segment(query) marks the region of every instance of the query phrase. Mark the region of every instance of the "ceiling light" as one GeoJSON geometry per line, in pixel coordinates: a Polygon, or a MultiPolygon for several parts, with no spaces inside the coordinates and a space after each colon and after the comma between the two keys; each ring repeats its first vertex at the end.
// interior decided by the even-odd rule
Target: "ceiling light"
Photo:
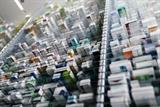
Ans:
{"type": "Polygon", "coordinates": [[[20,0],[14,0],[17,5],[22,12],[24,9],[23,7],[19,1],[20,0]]]}

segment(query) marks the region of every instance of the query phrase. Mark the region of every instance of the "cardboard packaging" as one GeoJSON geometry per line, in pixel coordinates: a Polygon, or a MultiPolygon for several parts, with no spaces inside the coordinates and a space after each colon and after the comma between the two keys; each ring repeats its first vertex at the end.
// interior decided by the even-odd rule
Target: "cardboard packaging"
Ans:
{"type": "Polygon", "coordinates": [[[122,72],[122,68],[121,70],[122,66],[127,70],[125,71],[132,71],[133,69],[131,63],[131,61],[129,60],[122,60],[120,61],[113,62],[108,66],[110,67],[110,71],[113,73],[125,72],[123,70],[122,72]]]}
{"type": "Polygon", "coordinates": [[[62,101],[67,99],[67,97],[69,94],[67,90],[64,86],[60,87],[55,88],[53,96],[54,96],[54,97],[57,101],[61,101],[62,99],[62,101]]]}
{"type": "Polygon", "coordinates": [[[136,57],[132,59],[133,64],[135,64],[139,62],[149,61],[152,60],[152,56],[150,55],[145,55],[137,57],[136,57]]]}
{"type": "Polygon", "coordinates": [[[92,102],[93,100],[93,93],[87,93],[83,94],[80,94],[79,96],[79,100],[78,101],[83,103],[84,102],[92,102]]]}
{"type": "Polygon", "coordinates": [[[125,58],[129,57],[130,58],[134,56],[139,56],[143,54],[142,46],[140,45],[136,45],[138,46],[134,46],[126,48],[123,49],[123,54],[125,58]]]}
{"type": "Polygon", "coordinates": [[[156,98],[155,97],[154,90],[152,86],[144,86],[146,87],[133,88],[132,90],[132,94],[134,99],[137,106],[149,105],[152,106],[152,105],[156,106],[157,104],[156,98]],[[147,97],[146,95],[147,93],[147,97]]]}
{"type": "Polygon", "coordinates": [[[77,103],[75,104],[67,104],[66,107],[84,107],[84,103],[77,103]]]}
{"type": "Polygon", "coordinates": [[[83,79],[85,80],[81,80],[79,83],[79,86],[78,86],[82,93],[87,93],[92,92],[91,85],[91,80],[89,79],[83,79]]]}
{"type": "Polygon", "coordinates": [[[146,68],[134,70],[132,72],[134,80],[135,79],[139,80],[140,81],[144,81],[151,80],[155,78],[155,72],[153,67],[148,67],[150,68],[146,68]]]}
{"type": "Polygon", "coordinates": [[[137,69],[151,67],[156,67],[158,65],[156,60],[149,60],[151,61],[139,62],[135,64],[136,68],[137,69]]]}

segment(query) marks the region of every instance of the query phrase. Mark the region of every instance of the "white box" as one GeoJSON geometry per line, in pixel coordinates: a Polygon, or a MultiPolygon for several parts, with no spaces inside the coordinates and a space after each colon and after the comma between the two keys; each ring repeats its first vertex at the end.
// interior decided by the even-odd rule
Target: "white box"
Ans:
{"type": "Polygon", "coordinates": [[[138,56],[143,55],[142,45],[141,47],[141,45],[137,45],[135,46],[134,46],[123,49],[123,52],[130,51],[131,50],[133,54],[133,56],[138,56]]]}
{"type": "Polygon", "coordinates": [[[149,68],[140,69],[134,70],[132,72],[134,77],[148,75],[152,75],[154,77],[155,76],[154,69],[153,67],[149,67],[149,68]]]}
{"type": "Polygon", "coordinates": [[[140,31],[140,26],[138,22],[137,18],[132,19],[134,18],[130,19],[125,23],[126,29],[128,33],[130,36],[134,36],[134,34],[140,31]]]}
{"type": "Polygon", "coordinates": [[[81,87],[79,87],[81,91],[87,93],[92,92],[91,85],[91,80],[89,79],[83,79],[85,80],[81,80],[79,83],[79,86],[81,87]]]}
{"type": "Polygon", "coordinates": [[[131,85],[132,89],[135,88],[141,87],[140,86],[140,84],[138,80],[133,80],[132,82],[131,80],[131,85]]]}
{"type": "Polygon", "coordinates": [[[129,60],[122,60],[120,61],[112,62],[109,67],[110,67],[110,71],[113,73],[117,73],[121,72],[121,71],[120,67],[123,66],[125,66],[126,67],[128,71],[132,71],[133,69],[131,63],[131,61],[129,60]]]}
{"type": "Polygon", "coordinates": [[[127,39],[128,37],[126,34],[126,33],[123,27],[122,26],[115,28],[111,29],[112,38],[115,40],[118,39],[122,38],[123,39],[127,39]],[[121,37],[118,36],[122,35],[121,36],[121,37]]]}
{"type": "Polygon", "coordinates": [[[139,62],[135,64],[136,68],[137,69],[150,67],[154,67],[157,66],[157,61],[155,60],[151,60],[149,61],[139,62]]]}
{"type": "Polygon", "coordinates": [[[78,103],[74,104],[68,104],[64,107],[84,107],[84,104],[82,103],[78,103]]]}
{"type": "Polygon", "coordinates": [[[146,27],[157,24],[156,18],[154,17],[150,17],[148,18],[147,18],[143,20],[142,21],[143,26],[146,27]]]}
{"type": "Polygon", "coordinates": [[[116,46],[111,48],[112,53],[114,57],[118,57],[122,55],[122,50],[123,46],[121,44],[120,46],[116,46]]]}
{"type": "Polygon", "coordinates": [[[117,23],[113,23],[111,27],[112,29],[120,26],[120,23],[116,22],[117,23]]]}
{"type": "Polygon", "coordinates": [[[79,97],[79,102],[84,102],[93,100],[94,95],[92,94],[94,93],[87,93],[85,94],[80,94],[79,97]]]}
{"type": "Polygon", "coordinates": [[[141,34],[143,35],[134,36],[130,38],[130,43],[132,46],[135,45],[141,45],[141,44],[143,40],[142,38],[146,38],[146,35],[145,34],[141,34]]]}
{"type": "Polygon", "coordinates": [[[154,88],[151,86],[147,86],[145,87],[133,88],[132,90],[132,94],[137,106],[139,105],[148,104],[152,106],[152,105],[156,106],[157,104],[154,92],[154,88]]]}
{"type": "Polygon", "coordinates": [[[128,97],[128,92],[129,94],[128,89],[128,88],[127,84],[124,84],[120,85],[112,85],[110,90],[108,91],[108,95],[110,98],[115,97],[124,96],[128,97]]]}
{"type": "Polygon", "coordinates": [[[119,40],[113,40],[115,41],[111,41],[110,44],[111,47],[119,46],[120,45],[119,40]]]}
{"type": "Polygon", "coordinates": [[[117,74],[112,74],[108,77],[108,81],[110,85],[123,84],[127,84],[126,77],[125,73],[119,73],[117,74]]]}
{"type": "Polygon", "coordinates": [[[152,42],[158,42],[159,39],[160,41],[160,29],[156,30],[155,32],[151,32],[150,35],[152,42]]]}
{"type": "Polygon", "coordinates": [[[142,56],[136,57],[132,59],[133,64],[140,62],[152,60],[152,56],[150,55],[146,55],[142,56]]]}
{"type": "Polygon", "coordinates": [[[126,99],[128,98],[126,98],[122,96],[123,97],[115,97],[110,99],[111,101],[111,103],[112,107],[129,107],[129,101],[126,99]]]}
{"type": "Polygon", "coordinates": [[[125,47],[129,47],[130,46],[130,42],[129,39],[125,39],[121,41],[121,44],[125,46],[125,47]]]}

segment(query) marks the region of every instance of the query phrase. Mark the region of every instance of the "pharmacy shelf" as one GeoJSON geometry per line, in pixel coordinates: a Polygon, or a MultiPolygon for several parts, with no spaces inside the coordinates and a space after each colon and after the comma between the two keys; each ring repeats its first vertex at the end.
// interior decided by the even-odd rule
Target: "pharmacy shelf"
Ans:
{"type": "Polygon", "coordinates": [[[97,103],[96,107],[106,107],[105,102],[105,93],[106,95],[105,88],[107,86],[105,86],[107,71],[106,73],[107,58],[106,60],[107,56],[108,40],[107,42],[108,38],[109,32],[110,23],[110,21],[109,17],[110,19],[109,15],[110,17],[111,4],[112,0],[106,0],[105,5],[104,19],[103,26],[102,41],[101,52],[100,61],[100,65],[98,77],[99,81],[98,79],[97,95],[97,103]]]}
{"type": "MultiPolygon", "coordinates": [[[[155,42],[152,36],[153,36],[152,32],[157,33],[157,30],[153,31],[149,31],[149,29],[145,27],[145,25],[144,20],[152,20],[148,18],[149,17],[142,19],[139,17],[137,17],[138,27],[134,25],[129,27],[133,31],[132,34],[128,34],[125,32],[130,37],[126,37],[130,40],[134,36],[138,35],[139,37],[139,31],[141,35],[145,34],[144,40],[145,42],[141,44],[136,45],[132,42],[136,42],[136,40],[134,41],[130,41],[131,45],[132,46],[127,46],[130,47],[135,46],[144,48],[145,50],[141,51],[142,53],[143,54],[135,55],[131,56],[131,58],[126,58],[123,52],[123,55],[118,53],[123,49],[116,51],[117,47],[114,51],[114,49],[112,45],[117,42],[116,40],[120,38],[114,38],[114,37],[115,33],[111,31],[110,24],[108,23],[112,22],[112,25],[114,25],[116,23],[113,19],[115,19],[114,15],[110,16],[108,15],[109,19],[105,19],[103,28],[108,30],[108,32],[103,32],[103,33],[106,37],[103,36],[102,44],[101,59],[102,60],[100,64],[101,68],[99,70],[100,74],[99,75],[100,82],[102,82],[103,78],[106,78],[105,86],[103,82],[98,85],[102,87],[104,86],[105,90],[101,89],[103,88],[98,88],[98,94],[97,101],[99,101],[97,107],[107,107],[107,105],[114,107],[159,107],[160,103],[159,101],[160,91],[160,87],[158,86],[159,82],[159,64],[155,64],[157,59],[159,62],[159,57],[156,56],[160,54],[157,51],[159,43],[155,42]],[[128,65],[126,65],[126,66],[129,72],[129,76],[127,75],[122,75],[127,71],[123,70],[123,61],[127,60],[125,59],[130,60],[126,63],[130,62],[134,64],[130,66],[134,68],[131,71],[128,65]],[[112,82],[118,78],[124,78],[120,76],[124,76],[125,82],[125,88],[121,86],[117,87],[118,82],[116,83],[112,82]],[[134,61],[138,59],[144,59],[147,61],[143,61],[139,63],[135,64],[134,61]],[[123,104],[123,94],[124,96],[126,92],[127,96],[124,97],[128,100],[126,100],[124,105],[122,104],[121,106],[121,101],[123,104]],[[121,70],[121,66],[123,71],[117,72],[116,66],[118,66],[121,70]],[[102,69],[105,64],[105,68],[105,74],[100,72],[102,69]],[[149,78],[141,79],[141,78],[145,77],[144,75],[150,76],[149,78]],[[146,51],[148,48],[153,49],[151,52],[146,51]],[[106,56],[106,60],[104,57],[105,52],[107,53],[106,56]],[[136,87],[137,84],[140,84],[140,87],[136,87]],[[123,89],[127,90],[124,94],[123,89]],[[105,21],[107,21],[108,25],[106,24],[105,26],[105,21]],[[121,94],[120,97],[118,96],[122,93],[123,93],[122,98],[121,94]],[[109,20],[111,16],[113,20],[109,20]],[[149,58],[149,62],[145,59],[149,58]],[[102,97],[103,93],[106,95],[102,97]],[[136,28],[140,29],[141,30],[136,30],[136,28]],[[141,22],[143,22],[143,25],[141,25],[141,22]],[[149,70],[151,70],[149,72],[145,72],[149,70]],[[141,96],[145,96],[142,99],[141,96]],[[148,94],[147,98],[145,95],[148,94]],[[113,65],[114,62],[118,62],[114,64],[113,65]],[[106,76],[101,76],[104,74],[106,76]],[[137,77],[142,77],[140,78],[135,78],[137,77]],[[107,91],[108,87],[109,89],[107,93],[107,91]],[[139,96],[135,96],[137,95],[137,92],[139,96]],[[142,73],[143,74],[138,74],[138,73],[142,73]],[[122,89],[120,92],[119,89],[122,89]],[[106,51],[104,50],[106,47],[106,51]],[[111,99],[108,101],[106,100],[111,99]],[[110,42],[110,47],[109,45],[110,42]],[[105,100],[104,102],[102,101],[105,100]],[[105,63],[104,62],[105,59],[105,63]]],[[[127,17],[126,19],[122,19],[125,17],[121,17],[120,22],[119,21],[121,27],[122,26],[132,22],[135,17],[133,16],[131,17],[127,17]]],[[[113,2],[117,0],[112,0],[112,5],[110,6],[116,7],[116,3],[115,5],[113,2]]],[[[123,37],[118,42],[121,42],[127,38],[123,37]]],[[[114,10],[118,8],[112,8],[113,12],[115,12],[114,10]]],[[[112,26],[112,30],[115,28],[112,26]]],[[[151,17],[154,19],[154,16],[151,17]]],[[[128,4],[126,3],[126,5],[130,5],[128,4]]],[[[159,26],[157,26],[158,28],[159,30],[159,26]]],[[[136,50],[140,50],[142,49],[138,49],[136,50]]],[[[148,26],[151,25],[150,23],[148,26]]]]}
{"type": "Polygon", "coordinates": [[[24,31],[24,30],[29,23],[30,23],[32,18],[29,18],[27,22],[25,24],[21,29],[11,41],[1,50],[0,55],[0,59],[3,60],[11,53],[15,45],[23,38],[24,34],[23,35],[24,31]]]}

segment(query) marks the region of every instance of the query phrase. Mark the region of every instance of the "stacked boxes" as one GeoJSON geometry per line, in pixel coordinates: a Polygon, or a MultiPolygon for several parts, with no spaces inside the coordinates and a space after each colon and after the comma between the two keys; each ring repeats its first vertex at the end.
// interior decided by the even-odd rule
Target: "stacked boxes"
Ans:
{"type": "Polygon", "coordinates": [[[57,106],[76,107],[74,106],[87,107],[92,106],[96,104],[95,98],[97,89],[96,86],[98,76],[97,74],[99,67],[99,62],[101,41],[97,40],[93,41],[91,39],[91,34],[98,37],[98,31],[100,31],[101,26],[99,23],[101,17],[99,15],[99,10],[95,1],[90,0],[86,0],[86,3],[84,1],[80,5],[76,0],[72,5],[76,5],[74,10],[71,6],[64,6],[64,11],[65,15],[62,17],[63,9],[51,10],[52,12],[33,20],[33,22],[29,23],[22,34],[24,38],[20,40],[16,43],[12,53],[8,53],[9,55],[0,65],[0,106],[10,105],[14,107],[42,107],[46,106],[53,107],[57,106]],[[90,7],[85,7],[86,4],[90,7]]]}
{"type": "MultiPolygon", "coordinates": [[[[152,84],[152,81],[159,81],[159,62],[160,64],[159,57],[159,28],[156,17],[151,15],[148,17],[141,13],[134,15],[135,14],[134,10],[130,11],[126,7],[130,5],[127,3],[131,1],[125,0],[120,1],[120,3],[115,2],[114,7],[118,10],[114,10],[114,15],[112,11],[111,13],[112,17],[111,22],[110,30],[111,36],[108,37],[110,38],[108,41],[109,46],[107,50],[108,51],[107,55],[112,54],[108,58],[107,66],[109,67],[108,75],[107,88],[108,88],[107,92],[109,99],[110,105],[113,107],[127,107],[131,106],[136,107],[148,106],[151,107],[158,106],[158,95],[159,91],[157,91],[158,83],[156,86],[152,84]],[[138,15],[142,18],[132,17],[133,16],[138,16],[138,15]],[[118,12],[119,16],[115,14],[118,12]],[[123,5],[120,8],[119,5],[123,5]],[[150,96],[146,96],[147,93],[150,96]]],[[[139,9],[135,11],[139,11],[139,9]]]]}

